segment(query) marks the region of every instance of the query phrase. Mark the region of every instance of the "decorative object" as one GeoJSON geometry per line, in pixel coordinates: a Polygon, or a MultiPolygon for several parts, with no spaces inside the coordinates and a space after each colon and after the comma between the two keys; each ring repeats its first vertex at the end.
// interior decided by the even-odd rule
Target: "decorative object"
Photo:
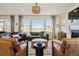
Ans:
{"type": "Polygon", "coordinates": [[[63,38],[66,38],[66,32],[65,34],[62,30],[59,34],[58,32],[58,38],[61,42],[63,38]]]}
{"type": "Polygon", "coordinates": [[[18,25],[18,23],[15,24],[18,25]]]}
{"type": "Polygon", "coordinates": [[[37,46],[42,46],[42,42],[39,41],[37,44],[37,46]]]}
{"type": "Polygon", "coordinates": [[[32,13],[37,14],[41,13],[40,12],[40,6],[37,6],[37,2],[35,7],[34,5],[32,8],[32,13]]]}
{"type": "Polygon", "coordinates": [[[59,27],[61,26],[58,24],[56,24],[57,29],[59,27]]]}

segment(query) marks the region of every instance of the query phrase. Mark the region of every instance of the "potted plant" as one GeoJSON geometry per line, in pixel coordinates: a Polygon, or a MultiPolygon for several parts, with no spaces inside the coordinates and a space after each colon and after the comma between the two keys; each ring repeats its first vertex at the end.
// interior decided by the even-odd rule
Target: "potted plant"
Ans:
{"type": "Polygon", "coordinates": [[[66,38],[66,32],[65,34],[62,30],[59,34],[58,32],[58,38],[61,42],[63,38],[66,38]]]}

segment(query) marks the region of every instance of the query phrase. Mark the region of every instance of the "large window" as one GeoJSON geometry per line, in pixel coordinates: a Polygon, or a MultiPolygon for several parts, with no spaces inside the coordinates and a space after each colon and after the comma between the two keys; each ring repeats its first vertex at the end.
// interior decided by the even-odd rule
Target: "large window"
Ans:
{"type": "Polygon", "coordinates": [[[0,31],[10,32],[11,30],[11,20],[9,19],[0,19],[0,31]]]}
{"type": "Polygon", "coordinates": [[[26,18],[22,20],[22,27],[21,28],[22,32],[30,32],[30,20],[27,18],[26,18]]]}
{"type": "Polygon", "coordinates": [[[52,23],[52,21],[53,20],[50,19],[46,20],[46,32],[51,32],[52,30],[52,25],[51,27],[52,23]]]}
{"type": "Polygon", "coordinates": [[[49,35],[50,40],[52,37],[52,29],[53,31],[52,27],[53,27],[52,23],[53,23],[51,19],[47,19],[46,22],[46,31],[49,35]]]}
{"type": "Polygon", "coordinates": [[[0,31],[4,31],[4,20],[1,19],[0,22],[0,31]]]}
{"type": "Polygon", "coordinates": [[[37,32],[44,31],[44,20],[40,19],[35,18],[37,19],[32,19],[32,30],[33,32],[37,32]]]}
{"type": "Polygon", "coordinates": [[[21,25],[22,23],[21,27],[21,31],[24,32],[38,32],[43,31],[49,34],[50,38],[52,38],[52,32],[53,28],[52,30],[53,27],[52,22],[53,24],[53,19],[52,21],[51,16],[47,17],[48,16],[24,16],[21,22],[22,22],[21,25]]]}
{"type": "Polygon", "coordinates": [[[9,32],[11,32],[11,20],[9,19],[5,19],[4,24],[5,27],[3,28],[5,28],[4,31],[9,32]]]}

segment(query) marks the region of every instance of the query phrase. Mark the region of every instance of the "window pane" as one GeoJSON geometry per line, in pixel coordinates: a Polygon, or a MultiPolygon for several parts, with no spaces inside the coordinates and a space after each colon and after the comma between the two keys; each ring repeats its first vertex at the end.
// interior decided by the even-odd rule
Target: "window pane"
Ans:
{"type": "Polygon", "coordinates": [[[32,19],[32,31],[35,32],[44,31],[44,20],[40,19],[32,19]]]}
{"type": "Polygon", "coordinates": [[[51,32],[52,31],[52,27],[51,22],[52,24],[51,19],[47,19],[49,20],[46,20],[46,32],[51,32]]]}
{"type": "Polygon", "coordinates": [[[30,20],[28,19],[23,19],[22,22],[22,29],[21,27],[22,32],[30,32],[30,20]]]}
{"type": "Polygon", "coordinates": [[[10,32],[11,30],[11,20],[9,19],[5,19],[5,30],[6,32],[10,32]]]}
{"type": "Polygon", "coordinates": [[[46,22],[46,31],[49,35],[50,40],[52,37],[52,29],[53,31],[52,26],[52,20],[51,19],[47,19],[46,22]]]}
{"type": "Polygon", "coordinates": [[[3,28],[4,24],[4,20],[1,19],[0,22],[0,31],[4,31],[4,26],[3,28]]]}

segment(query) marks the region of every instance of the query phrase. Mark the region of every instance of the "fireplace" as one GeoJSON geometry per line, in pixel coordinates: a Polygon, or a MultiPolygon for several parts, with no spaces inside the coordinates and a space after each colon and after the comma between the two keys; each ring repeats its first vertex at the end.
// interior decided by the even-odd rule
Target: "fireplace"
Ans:
{"type": "Polygon", "coordinates": [[[75,38],[79,37],[79,30],[71,30],[71,38],[75,38]]]}

